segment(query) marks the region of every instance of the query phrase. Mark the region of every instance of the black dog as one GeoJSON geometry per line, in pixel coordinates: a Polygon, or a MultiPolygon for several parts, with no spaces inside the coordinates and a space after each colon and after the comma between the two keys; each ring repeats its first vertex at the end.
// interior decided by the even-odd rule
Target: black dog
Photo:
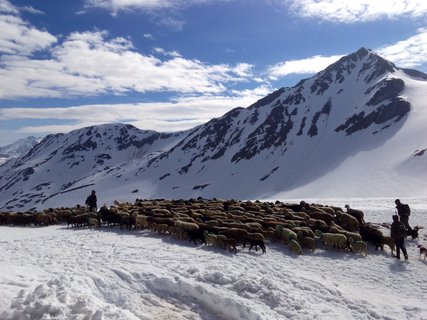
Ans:
{"type": "Polygon", "coordinates": [[[266,249],[265,244],[263,240],[249,240],[250,244],[249,252],[255,245],[255,249],[256,251],[258,250],[258,246],[260,246],[260,249],[261,247],[263,253],[266,253],[266,249]]]}
{"type": "Polygon", "coordinates": [[[417,226],[415,227],[411,230],[407,230],[407,236],[411,236],[412,238],[412,240],[417,239],[418,239],[419,234],[418,231],[420,228],[417,226]]]}

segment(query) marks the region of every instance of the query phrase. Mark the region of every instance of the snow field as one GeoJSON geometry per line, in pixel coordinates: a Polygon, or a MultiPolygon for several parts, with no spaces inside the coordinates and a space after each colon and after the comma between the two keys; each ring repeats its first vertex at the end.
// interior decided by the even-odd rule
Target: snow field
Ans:
{"type": "MultiPolygon", "coordinates": [[[[388,248],[377,252],[370,246],[368,256],[320,248],[313,253],[306,249],[301,257],[294,254],[281,242],[267,242],[267,254],[238,247],[237,255],[211,246],[200,245],[147,231],[125,231],[115,227],[96,230],[66,228],[63,224],[46,227],[0,227],[0,319],[201,319],[205,320],[226,319],[427,319],[427,307],[424,300],[427,295],[427,261],[420,260],[417,243],[427,244],[427,232],[422,228],[419,240],[407,240],[410,263],[393,259],[388,248]]],[[[368,221],[379,222],[389,221],[390,211],[381,209],[381,203],[372,202],[373,210],[364,212],[368,221]]],[[[424,223],[427,210],[415,201],[411,221],[413,225],[424,223]]]]}

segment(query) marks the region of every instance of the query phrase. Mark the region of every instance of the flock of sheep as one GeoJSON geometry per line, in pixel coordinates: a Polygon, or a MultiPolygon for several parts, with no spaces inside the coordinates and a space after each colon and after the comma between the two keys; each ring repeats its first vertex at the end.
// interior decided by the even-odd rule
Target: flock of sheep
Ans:
{"type": "Polygon", "coordinates": [[[310,204],[302,201],[298,204],[291,204],[278,201],[272,202],[206,199],[172,200],[145,200],[138,199],[133,203],[120,203],[116,201],[111,207],[103,206],[96,212],[88,212],[86,207],[77,206],[72,208],[57,208],[35,213],[24,213],[14,212],[0,213],[0,224],[17,225],[48,225],[58,223],[64,223],[73,228],[83,227],[95,228],[117,226],[121,228],[141,230],[146,229],[163,234],[168,234],[178,239],[191,241],[195,244],[213,245],[236,252],[239,244],[244,248],[249,244],[249,250],[260,248],[265,254],[267,241],[280,241],[287,245],[293,252],[301,254],[303,247],[313,251],[320,246],[337,250],[342,250],[367,254],[367,245],[371,244],[383,250],[384,244],[388,245],[393,253],[395,246],[393,239],[383,234],[378,226],[365,222],[363,212],[346,206],[345,211],[341,208],[319,204],[310,204]]]}

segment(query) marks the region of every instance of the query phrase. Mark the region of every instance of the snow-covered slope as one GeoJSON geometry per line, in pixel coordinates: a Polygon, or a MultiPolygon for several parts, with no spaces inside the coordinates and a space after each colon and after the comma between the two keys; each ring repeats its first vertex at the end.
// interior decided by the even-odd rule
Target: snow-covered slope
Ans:
{"type": "Polygon", "coordinates": [[[24,139],[19,140],[14,143],[1,147],[0,148],[0,165],[4,164],[7,161],[11,159],[17,158],[24,155],[41,140],[40,138],[36,138],[36,137],[31,136],[24,139]]]}
{"type": "Polygon", "coordinates": [[[220,117],[185,132],[169,134],[141,131],[133,127],[121,125],[85,128],[68,134],[47,137],[25,157],[12,164],[0,168],[0,208],[12,209],[80,204],[92,187],[97,190],[101,202],[142,198],[172,198],[207,197],[249,199],[343,197],[397,197],[424,196],[427,190],[427,75],[413,70],[400,69],[372,52],[363,48],[341,59],[313,77],[302,81],[292,88],[282,88],[248,107],[235,109],[220,117]]]}

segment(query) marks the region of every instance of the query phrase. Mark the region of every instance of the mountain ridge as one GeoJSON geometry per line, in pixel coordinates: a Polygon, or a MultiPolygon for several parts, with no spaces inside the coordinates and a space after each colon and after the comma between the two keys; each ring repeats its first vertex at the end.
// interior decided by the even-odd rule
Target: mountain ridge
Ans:
{"type": "Polygon", "coordinates": [[[221,116],[189,130],[172,133],[162,133],[140,130],[128,125],[116,124],[91,127],[76,130],[64,135],[53,135],[45,138],[29,153],[12,164],[0,166],[0,209],[22,209],[80,202],[90,188],[96,188],[107,202],[119,197],[129,200],[136,197],[178,198],[207,197],[250,199],[280,197],[332,197],[339,194],[359,196],[363,190],[377,196],[392,196],[427,191],[427,184],[421,179],[427,175],[421,171],[427,166],[426,144],[423,139],[427,118],[425,103],[427,84],[427,75],[415,70],[401,69],[369,50],[363,48],[342,58],[310,78],[302,80],[293,87],[279,89],[245,108],[236,108],[221,116]],[[342,182],[344,176],[352,178],[351,186],[342,182]],[[64,170],[75,178],[66,178],[64,170]],[[369,176],[381,181],[368,181],[369,176]]]}

